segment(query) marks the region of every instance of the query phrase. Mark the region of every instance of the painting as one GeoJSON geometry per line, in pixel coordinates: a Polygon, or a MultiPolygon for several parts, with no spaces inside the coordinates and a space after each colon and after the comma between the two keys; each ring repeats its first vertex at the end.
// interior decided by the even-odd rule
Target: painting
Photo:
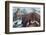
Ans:
{"type": "Polygon", "coordinates": [[[10,33],[20,33],[33,32],[44,32],[45,30],[45,4],[43,3],[39,3],[27,2],[23,2],[11,1],[6,1],[5,4],[5,18],[6,16],[5,25],[5,33],[9,34],[10,33]]]}

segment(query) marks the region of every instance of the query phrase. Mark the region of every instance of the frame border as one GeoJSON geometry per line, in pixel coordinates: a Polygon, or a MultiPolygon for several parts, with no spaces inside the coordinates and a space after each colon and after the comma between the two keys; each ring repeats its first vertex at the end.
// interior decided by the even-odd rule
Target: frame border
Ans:
{"type": "Polygon", "coordinates": [[[22,33],[27,33],[38,32],[45,32],[45,3],[41,3],[31,2],[26,2],[14,1],[5,1],[5,34],[11,34],[22,33]],[[16,3],[27,4],[32,4],[43,5],[43,9],[44,7],[43,12],[43,17],[44,15],[43,20],[43,30],[37,31],[26,31],[22,32],[24,31],[20,32],[9,32],[9,3],[16,3]]]}

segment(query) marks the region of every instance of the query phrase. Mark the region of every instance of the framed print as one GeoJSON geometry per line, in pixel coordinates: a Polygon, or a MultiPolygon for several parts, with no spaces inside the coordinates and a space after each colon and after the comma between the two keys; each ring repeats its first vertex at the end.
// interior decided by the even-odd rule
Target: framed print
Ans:
{"type": "Polygon", "coordinates": [[[44,32],[45,30],[45,4],[44,3],[40,3],[30,2],[26,2],[14,1],[5,1],[5,33],[7,34],[20,33],[35,32],[44,32]]]}

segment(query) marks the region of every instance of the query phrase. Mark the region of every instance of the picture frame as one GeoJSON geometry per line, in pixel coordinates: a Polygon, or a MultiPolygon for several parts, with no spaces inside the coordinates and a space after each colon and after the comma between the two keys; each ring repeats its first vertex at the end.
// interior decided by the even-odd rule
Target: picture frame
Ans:
{"type": "Polygon", "coordinates": [[[36,3],[36,2],[5,1],[5,32],[6,34],[16,34],[16,33],[33,33],[33,32],[44,32],[45,31],[45,3],[36,3]],[[24,18],[24,21],[23,21],[23,17],[22,17],[22,19],[18,21],[18,18],[20,19],[18,16],[20,16],[20,12],[19,15],[18,15],[18,11],[24,12],[24,13],[21,13],[21,16],[23,16],[24,13],[27,15],[27,16],[24,18]],[[17,16],[16,15],[14,16],[14,12],[16,14],[15,12],[17,12],[17,16]],[[16,23],[16,17],[18,22],[16,23]],[[36,22],[36,24],[32,22],[33,21],[36,22]],[[27,23],[24,23],[25,22],[27,21],[27,23]],[[17,23],[20,25],[17,25],[17,23]],[[31,20],[31,22],[29,22],[31,20]],[[34,21],[35,19],[36,21],[34,21]],[[30,13],[30,14],[27,14],[30,13]],[[33,12],[33,14],[32,13],[33,12]],[[29,18],[30,17],[30,19],[29,18]],[[35,18],[33,19],[33,18],[35,18]],[[22,22],[21,21],[22,20],[22,22]],[[39,22],[37,23],[37,22],[39,22]],[[21,24],[23,24],[21,25],[21,24]],[[31,12],[30,12],[31,11],[31,12]],[[26,12],[26,13],[25,12],[26,12]],[[36,12],[36,13],[35,12],[36,12]],[[34,13],[35,13],[35,14],[34,13]],[[34,15],[33,14],[34,14],[34,15]],[[29,16],[30,15],[30,16],[29,16]],[[33,17],[32,16],[33,16],[33,17]],[[34,16],[35,16],[35,17],[34,16]],[[38,18],[39,17],[39,18],[38,18]],[[19,23],[18,23],[19,22],[19,23]],[[20,22],[21,22],[21,23],[20,22]],[[23,22],[23,23],[22,23],[23,22]],[[29,23],[28,22],[29,22],[29,23]],[[14,24],[15,23],[15,24],[14,24]],[[31,25],[30,24],[31,24],[31,25]],[[30,25],[30,26],[29,25],[30,25]]]}

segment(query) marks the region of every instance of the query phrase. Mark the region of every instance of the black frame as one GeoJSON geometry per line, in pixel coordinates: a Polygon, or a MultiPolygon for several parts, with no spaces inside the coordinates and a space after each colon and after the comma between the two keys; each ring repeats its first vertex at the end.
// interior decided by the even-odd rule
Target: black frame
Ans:
{"type": "Polygon", "coordinates": [[[7,34],[11,34],[22,33],[27,33],[32,32],[30,33],[35,32],[44,32],[45,30],[45,3],[41,3],[31,2],[26,2],[14,1],[5,1],[5,33],[7,34]],[[27,4],[32,4],[43,5],[44,10],[43,11],[44,14],[42,15],[44,16],[43,21],[44,22],[43,26],[43,30],[37,31],[30,31],[18,32],[9,32],[9,3],[16,3],[27,4]]]}

